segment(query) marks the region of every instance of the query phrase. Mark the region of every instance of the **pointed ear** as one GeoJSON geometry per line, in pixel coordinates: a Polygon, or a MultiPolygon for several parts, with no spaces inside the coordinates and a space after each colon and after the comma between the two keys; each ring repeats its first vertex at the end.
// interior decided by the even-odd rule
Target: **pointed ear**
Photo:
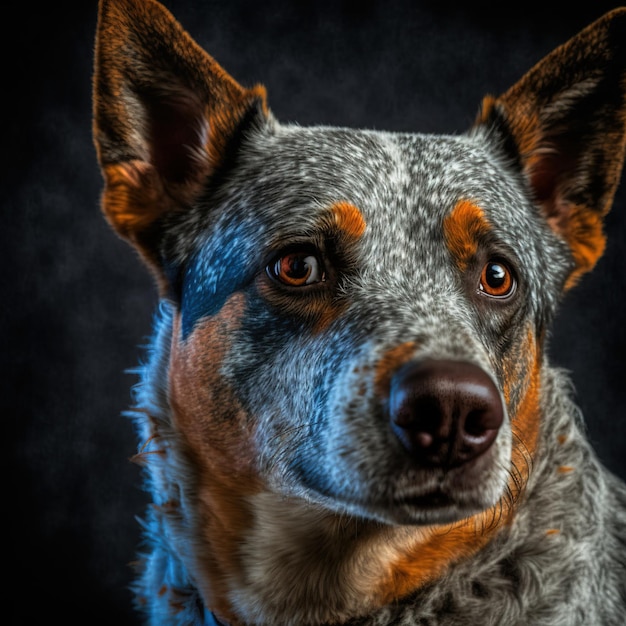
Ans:
{"type": "Polygon", "coordinates": [[[572,252],[574,268],[565,287],[570,288],[585,271],[591,270],[604,251],[603,218],[610,209],[623,167],[626,140],[626,7],[608,13],[551,53],[534,67],[517,83],[499,98],[485,97],[477,122],[477,126],[485,126],[504,134],[505,144],[518,162],[529,184],[535,200],[552,228],[567,242],[572,252]]]}
{"type": "Polygon", "coordinates": [[[159,219],[169,213],[182,210],[198,197],[210,176],[223,166],[235,143],[242,124],[252,115],[268,117],[263,86],[245,89],[238,84],[205,52],[189,36],[162,5],[153,0],[100,0],[95,49],[95,66],[93,88],[94,116],[93,124],[94,140],[105,183],[101,206],[113,229],[136,246],[153,268],[159,265],[156,243],[159,219]]]}

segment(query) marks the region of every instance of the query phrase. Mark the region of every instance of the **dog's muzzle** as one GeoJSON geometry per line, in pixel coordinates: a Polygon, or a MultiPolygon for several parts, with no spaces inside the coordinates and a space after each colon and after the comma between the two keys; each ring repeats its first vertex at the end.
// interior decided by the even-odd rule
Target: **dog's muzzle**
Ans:
{"type": "Polygon", "coordinates": [[[499,391],[489,375],[478,366],[468,362],[448,360],[428,360],[407,364],[398,370],[391,380],[389,414],[392,430],[416,463],[422,466],[448,468],[461,466],[481,456],[491,447],[503,422],[504,410],[499,391]]]}

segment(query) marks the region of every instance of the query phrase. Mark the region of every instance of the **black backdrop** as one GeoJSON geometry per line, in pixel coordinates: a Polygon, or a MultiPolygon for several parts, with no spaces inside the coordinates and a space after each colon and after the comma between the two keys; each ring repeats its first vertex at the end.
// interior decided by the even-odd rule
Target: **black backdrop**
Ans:
{"type": "MultiPolygon", "coordinates": [[[[91,77],[96,8],[94,0],[74,3],[72,11],[21,2],[3,10],[5,29],[14,30],[14,38],[3,37],[3,93],[4,112],[2,162],[0,240],[4,271],[0,273],[0,354],[2,370],[1,418],[9,427],[9,454],[2,456],[10,491],[2,506],[10,568],[6,567],[13,624],[36,624],[54,616],[69,624],[102,623],[137,624],[128,587],[140,529],[134,516],[141,515],[145,504],[139,469],[128,460],[136,448],[132,425],[121,414],[129,402],[129,389],[136,379],[124,370],[135,365],[148,335],[155,296],[153,284],[132,250],[109,230],[99,212],[100,177],[91,140],[91,77]]],[[[472,121],[483,94],[502,92],[538,59],[613,6],[587,2],[565,11],[519,3],[494,9],[467,3],[365,0],[277,2],[167,0],[167,5],[200,43],[245,86],[262,81],[268,88],[270,106],[279,120],[409,131],[463,132],[472,121]]],[[[572,371],[593,443],[607,466],[626,478],[625,315],[626,185],[624,178],[608,221],[609,247],[594,273],[566,298],[550,344],[551,359],[572,371]]]]}

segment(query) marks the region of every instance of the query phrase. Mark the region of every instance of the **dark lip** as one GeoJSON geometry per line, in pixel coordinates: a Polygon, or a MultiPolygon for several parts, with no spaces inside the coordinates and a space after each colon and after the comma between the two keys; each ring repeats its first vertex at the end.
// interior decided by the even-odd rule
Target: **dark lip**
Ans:
{"type": "Polygon", "coordinates": [[[448,495],[439,490],[419,496],[403,498],[401,502],[405,506],[407,505],[413,508],[426,509],[431,509],[448,507],[454,504],[454,500],[448,495]]]}

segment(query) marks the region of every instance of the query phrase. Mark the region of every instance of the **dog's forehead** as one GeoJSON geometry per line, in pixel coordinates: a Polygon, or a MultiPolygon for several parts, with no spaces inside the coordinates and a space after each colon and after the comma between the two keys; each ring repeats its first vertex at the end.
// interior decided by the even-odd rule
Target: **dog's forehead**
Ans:
{"type": "Polygon", "coordinates": [[[401,238],[408,233],[429,238],[441,231],[442,220],[461,199],[471,200],[481,207],[504,234],[539,224],[538,215],[529,206],[521,178],[512,168],[506,167],[498,149],[490,144],[488,138],[475,135],[430,135],[316,127],[280,126],[271,133],[260,133],[245,146],[229,184],[229,207],[239,207],[240,216],[254,223],[254,230],[258,233],[265,229],[270,237],[276,238],[314,229],[320,213],[338,202],[349,202],[361,212],[367,226],[367,239],[397,245],[394,234],[401,238]]]}
{"type": "Polygon", "coordinates": [[[199,249],[222,249],[222,255],[236,240],[238,252],[251,263],[259,261],[272,247],[279,248],[282,241],[294,236],[314,234],[319,225],[320,215],[339,202],[349,202],[362,214],[366,225],[363,245],[393,256],[395,251],[441,237],[442,222],[460,200],[471,200],[483,210],[502,241],[515,249],[521,232],[536,234],[536,243],[528,239],[526,246],[543,247],[542,237],[545,225],[529,202],[521,176],[505,161],[497,147],[490,144],[489,137],[471,134],[455,135],[434,135],[414,133],[396,133],[328,127],[302,127],[294,125],[275,125],[269,133],[266,129],[251,133],[240,150],[235,166],[229,171],[216,196],[198,207],[179,232],[180,241],[186,232],[196,239],[190,253],[199,249]]]}

